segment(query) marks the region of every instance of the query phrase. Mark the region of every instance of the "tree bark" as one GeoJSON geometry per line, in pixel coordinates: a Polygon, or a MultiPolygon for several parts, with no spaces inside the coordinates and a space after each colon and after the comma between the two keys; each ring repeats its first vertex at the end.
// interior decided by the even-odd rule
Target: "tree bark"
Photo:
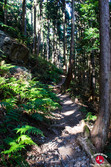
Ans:
{"type": "Polygon", "coordinates": [[[55,27],[54,26],[53,31],[53,36],[52,49],[52,65],[54,62],[54,53],[55,41],[54,36],[55,38],[55,29],[54,31],[55,27]]]}
{"type": "MultiPolygon", "coordinates": [[[[32,22],[34,22],[33,11],[33,7],[32,5],[31,12],[31,25],[32,29],[31,34],[33,37],[33,30],[34,32],[33,27],[34,23],[32,22]]],[[[33,0],[30,2],[33,3],[33,0]]]]}
{"type": "MultiPolygon", "coordinates": [[[[50,30],[49,23],[50,25],[49,14],[48,12],[47,21],[47,61],[49,61],[49,56],[50,58],[49,53],[49,40],[50,30]]],[[[48,0],[47,0],[47,4],[48,4],[48,0]]]]}
{"type": "Polygon", "coordinates": [[[99,0],[100,12],[100,99],[99,110],[99,114],[94,126],[91,134],[92,140],[98,151],[102,151],[104,147],[107,140],[109,126],[110,110],[110,100],[109,102],[110,87],[109,82],[110,84],[110,35],[109,37],[110,30],[109,11],[109,1],[103,0],[99,0]]]}
{"type": "Polygon", "coordinates": [[[7,24],[7,11],[6,7],[7,3],[7,0],[5,0],[4,5],[4,24],[8,25],[7,24]]]}
{"type": "Polygon", "coordinates": [[[36,52],[36,0],[35,0],[34,5],[34,29],[33,42],[33,54],[37,53],[36,52]]]}
{"type": "Polygon", "coordinates": [[[91,56],[91,77],[90,86],[91,94],[90,95],[92,96],[92,100],[94,100],[95,94],[95,62],[94,55],[94,51],[92,51],[91,56]]]}
{"type": "Polygon", "coordinates": [[[65,9],[66,3],[65,5],[65,0],[63,0],[63,66],[65,67],[63,67],[66,72],[66,39],[65,34],[66,30],[65,19],[65,9]]]}
{"type": "MultiPolygon", "coordinates": [[[[40,11],[40,16],[37,17],[37,25],[38,29],[37,27],[38,31],[37,29],[38,32],[37,35],[38,33],[37,44],[37,57],[38,57],[40,53],[41,39],[41,30],[42,24],[41,26],[42,16],[42,0],[40,0],[39,5],[38,3],[39,7],[39,8],[37,12],[38,14],[40,11]]],[[[38,64],[38,63],[37,62],[37,64],[38,64]]]]}
{"type": "Polygon", "coordinates": [[[26,0],[23,0],[22,3],[22,32],[24,35],[25,37],[26,35],[26,0]]]}

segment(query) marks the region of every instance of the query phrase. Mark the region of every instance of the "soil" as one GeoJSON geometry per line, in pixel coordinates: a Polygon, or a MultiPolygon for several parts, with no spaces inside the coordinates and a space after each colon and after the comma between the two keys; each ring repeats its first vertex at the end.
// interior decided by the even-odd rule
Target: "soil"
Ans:
{"type": "Polygon", "coordinates": [[[42,144],[38,147],[39,146],[33,146],[29,152],[27,154],[27,160],[30,166],[31,167],[90,167],[90,159],[86,153],[80,146],[77,141],[77,139],[78,135],[82,133],[84,124],[82,120],[82,115],[80,111],[79,112],[80,106],[80,105],[73,102],[67,94],[61,94],[59,90],[60,86],[64,81],[64,77],[62,81],[59,85],[58,85],[54,87],[55,91],[57,92],[57,96],[60,98],[62,107],[61,111],[59,110],[55,111],[54,114],[55,116],[54,123],[45,129],[45,133],[47,137],[41,137],[42,144]]]}

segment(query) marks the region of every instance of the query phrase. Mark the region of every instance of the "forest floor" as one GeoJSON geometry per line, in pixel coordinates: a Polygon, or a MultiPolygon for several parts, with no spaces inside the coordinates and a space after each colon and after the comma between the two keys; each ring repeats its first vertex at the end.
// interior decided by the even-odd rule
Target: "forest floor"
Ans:
{"type": "Polygon", "coordinates": [[[45,126],[46,130],[47,137],[43,137],[40,139],[44,142],[39,147],[37,146],[33,146],[29,152],[27,154],[27,160],[30,166],[33,167],[90,167],[90,159],[83,149],[78,145],[77,139],[78,135],[83,131],[83,126],[82,115],[80,111],[79,112],[80,106],[80,105],[73,102],[69,96],[69,95],[60,93],[60,87],[63,82],[64,82],[64,77],[59,85],[54,86],[54,91],[56,91],[57,95],[60,99],[61,101],[62,109],[60,110],[56,110],[54,113],[54,122],[50,127],[46,127],[45,126]]]}

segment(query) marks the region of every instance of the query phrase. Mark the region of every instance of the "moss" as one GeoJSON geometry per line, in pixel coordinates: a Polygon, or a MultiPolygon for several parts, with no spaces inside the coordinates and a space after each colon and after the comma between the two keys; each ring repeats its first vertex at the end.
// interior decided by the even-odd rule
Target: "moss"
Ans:
{"type": "Polygon", "coordinates": [[[84,127],[84,131],[83,132],[85,137],[89,138],[90,136],[90,130],[88,126],[86,124],[84,127]]]}

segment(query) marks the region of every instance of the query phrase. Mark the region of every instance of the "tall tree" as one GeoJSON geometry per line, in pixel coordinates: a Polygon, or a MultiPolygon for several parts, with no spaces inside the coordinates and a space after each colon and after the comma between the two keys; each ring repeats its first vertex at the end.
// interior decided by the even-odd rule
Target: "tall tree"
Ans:
{"type": "Polygon", "coordinates": [[[33,40],[33,54],[37,53],[36,52],[36,0],[34,0],[34,27],[33,40]]]}
{"type": "Polygon", "coordinates": [[[104,148],[107,138],[109,126],[110,110],[110,100],[109,102],[110,86],[109,84],[110,80],[110,37],[109,35],[110,31],[109,12],[109,1],[103,0],[99,0],[100,10],[100,99],[99,110],[99,114],[92,131],[91,137],[92,135],[92,140],[98,151],[100,151],[104,148]]]}
{"type": "Polygon", "coordinates": [[[69,62],[68,73],[65,81],[62,86],[64,90],[69,88],[70,83],[72,79],[72,71],[74,64],[74,0],[72,0],[72,5],[71,20],[71,42],[70,53],[69,62]]]}
{"type": "Polygon", "coordinates": [[[4,23],[7,24],[7,10],[6,6],[7,4],[7,0],[5,0],[4,5],[4,23]]]}
{"type": "MultiPolygon", "coordinates": [[[[49,59],[49,39],[50,41],[49,37],[50,33],[50,30],[49,23],[50,25],[49,21],[50,23],[49,18],[49,13],[48,11],[47,18],[47,62],[49,59]]],[[[47,11],[48,9],[48,0],[47,1],[47,11]]]]}
{"type": "Polygon", "coordinates": [[[26,0],[23,0],[22,3],[22,32],[24,35],[25,37],[26,35],[26,0]]]}
{"type": "Polygon", "coordinates": [[[66,5],[65,0],[63,0],[63,66],[65,67],[63,67],[66,71],[66,39],[65,34],[66,30],[65,19],[65,11],[66,5]]]}
{"type": "Polygon", "coordinates": [[[37,57],[38,57],[40,52],[41,38],[41,28],[42,14],[42,0],[40,0],[39,2],[38,0],[37,7],[37,57]]]}
{"type": "MultiPolygon", "coordinates": [[[[31,5],[31,27],[32,27],[31,35],[33,35],[33,30],[34,32],[33,25],[34,20],[33,11],[33,5],[31,5]]],[[[31,0],[31,4],[33,3],[33,0],[31,0]]]]}

